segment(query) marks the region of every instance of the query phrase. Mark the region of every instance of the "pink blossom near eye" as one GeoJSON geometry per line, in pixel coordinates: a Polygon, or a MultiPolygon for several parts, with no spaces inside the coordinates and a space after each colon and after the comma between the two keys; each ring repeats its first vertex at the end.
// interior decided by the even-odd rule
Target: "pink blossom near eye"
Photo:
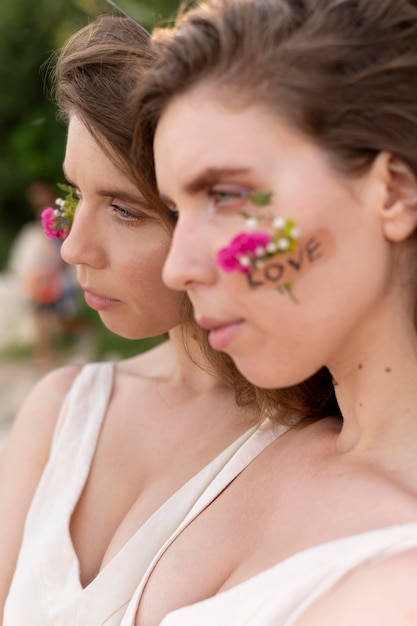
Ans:
{"type": "Polygon", "coordinates": [[[64,229],[57,228],[56,224],[56,220],[55,209],[48,207],[41,214],[41,222],[44,230],[44,234],[50,239],[59,238],[64,239],[67,233],[64,229]]]}
{"type": "Polygon", "coordinates": [[[55,237],[57,238],[64,239],[66,238],[68,234],[68,230],[58,229],[57,228],[55,237]]]}
{"type": "Polygon", "coordinates": [[[45,235],[51,239],[56,237],[54,225],[54,209],[47,207],[41,214],[41,220],[45,235]]]}
{"type": "Polygon", "coordinates": [[[68,235],[71,229],[75,213],[79,200],[77,189],[71,185],[65,184],[56,185],[65,192],[65,199],[57,198],[55,202],[55,208],[48,207],[41,213],[41,220],[45,235],[50,239],[56,238],[65,239],[68,235]]]}

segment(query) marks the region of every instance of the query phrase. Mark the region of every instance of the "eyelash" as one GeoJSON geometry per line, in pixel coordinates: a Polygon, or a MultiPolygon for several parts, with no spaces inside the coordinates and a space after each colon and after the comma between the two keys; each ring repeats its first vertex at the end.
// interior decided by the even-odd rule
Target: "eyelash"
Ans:
{"type": "MultiPolygon", "coordinates": [[[[248,191],[245,189],[240,189],[235,191],[223,190],[213,188],[215,189],[208,189],[206,193],[210,198],[214,200],[213,204],[215,209],[222,209],[226,211],[229,210],[234,212],[241,208],[244,203],[247,202],[248,191]],[[237,201],[240,206],[235,206],[237,201]],[[216,198],[219,200],[216,202],[216,198]]],[[[179,217],[179,212],[174,204],[166,201],[165,205],[167,209],[169,217],[175,225],[179,217]]]]}
{"type": "MultiPolygon", "coordinates": [[[[144,221],[148,216],[145,214],[136,214],[121,206],[114,203],[114,201],[110,201],[110,207],[112,208],[116,218],[120,223],[128,224],[128,225],[144,221]]],[[[72,192],[80,202],[82,199],[82,194],[80,189],[73,184],[66,180],[66,185],[71,188],[72,192]]]]}
{"type": "Polygon", "coordinates": [[[126,224],[133,224],[145,220],[148,216],[144,214],[136,214],[123,207],[122,207],[112,202],[111,201],[110,206],[112,208],[116,218],[120,222],[126,224]]]}
{"type": "Polygon", "coordinates": [[[218,189],[209,189],[207,193],[209,197],[213,199],[213,203],[216,209],[229,209],[234,211],[241,207],[243,203],[247,202],[247,194],[246,190],[236,190],[234,191],[218,189]],[[239,207],[236,206],[236,203],[239,203],[239,207]]]}

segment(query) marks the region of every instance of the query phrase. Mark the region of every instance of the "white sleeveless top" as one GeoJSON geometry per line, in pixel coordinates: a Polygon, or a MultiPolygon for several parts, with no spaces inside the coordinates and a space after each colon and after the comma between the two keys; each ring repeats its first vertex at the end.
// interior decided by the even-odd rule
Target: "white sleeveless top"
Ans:
{"type": "MultiPolygon", "coordinates": [[[[362,565],[380,561],[402,552],[417,548],[417,521],[360,533],[317,545],[295,554],[272,567],[227,590],[207,599],[171,612],[161,621],[160,626],[292,626],[305,610],[347,574],[362,565]]],[[[227,485],[229,472],[233,473],[234,466],[240,462],[244,445],[237,454],[214,479],[153,560],[143,577],[125,613],[121,626],[135,626],[135,616],[146,584],[157,562],[168,547],[182,531],[227,485]]]]}
{"type": "Polygon", "coordinates": [[[226,474],[228,483],[281,433],[269,427],[252,428],[234,442],[174,494],[138,529],[124,546],[85,589],[81,586],[78,561],[69,532],[70,519],[86,482],[111,393],[114,375],[114,363],[95,363],[84,366],[65,398],[59,418],[49,460],[35,494],[27,518],[17,565],[5,607],[3,626],[120,626],[122,618],[131,599],[150,563],[213,480],[227,468],[231,460],[237,460],[226,474]]]}
{"type": "MultiPolygon", "coordinates": [[[[417,522],[414,522],[366,532],[319,545],[303,551],[285,560],[238,585],[203,601],[181,608],[170,613],[161,621],[160,626],[293,626],[299,617],[319,598],[347,574],[362,565],[383,560],[398,553],[417,548],[417,522]]],[[[134,626],[134,618],[147,575],[131,603],[122,622],[122,626],[134,626]]]]}

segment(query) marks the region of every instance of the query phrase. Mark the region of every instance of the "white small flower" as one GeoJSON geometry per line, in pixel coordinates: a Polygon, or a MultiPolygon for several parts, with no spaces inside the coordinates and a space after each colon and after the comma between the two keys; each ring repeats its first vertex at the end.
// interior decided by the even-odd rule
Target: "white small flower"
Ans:
{"type": "Polygon", "coordinates": [[[275,217],[272,222],[272,225],[274,229],[280,230],[283,228],[284,228],[286,221],[283,217],[275,217]]]}
{"type": "Polygon", "coordinates": [[[284,237],[282,238],[280,238],[277,243],[278,247],[279,250],[284,251],[288,250],[290,246],[290,240],[284,237]]]}
{"type": "Polygon", "coordinates": [[[238,257],[239,264],[243,267],[249,267],[251,264],[251,260],[249,256],[247,255],[240,255],[242,256],[238,257]]]}
{"type": "Polygon", "coordinates": [[[261,246],[257,246],[255,250],[255,256],[259,258],[263,256],[265,253],[265,248],[261,246]]]}
{"type": "Polygon", "coordinates": [[[277,250],[277,244],[274,242],[272,241],[268,243],[266,247],[267,252],[274,254],[277,250]]]}
{"type": "Polygon", "coordinates": [[[258,221],[256,217],[250,217],[246,219],[246,226],[248,230],[256,230],[256,229],[258,226],[258,221]]]}
{"type": "Polygon", "coordinates": [[[55,201],[55,204],[58,206],[63,207],[65,203],[65,200],[61,198],[57,198],[55,201]]]}
{"type": "Polygon", "coordinates": [[[298,227],[294,226],[290,231],[289,234],[292,239],[297,239],[300,235],[300,230],[298,227]]]}

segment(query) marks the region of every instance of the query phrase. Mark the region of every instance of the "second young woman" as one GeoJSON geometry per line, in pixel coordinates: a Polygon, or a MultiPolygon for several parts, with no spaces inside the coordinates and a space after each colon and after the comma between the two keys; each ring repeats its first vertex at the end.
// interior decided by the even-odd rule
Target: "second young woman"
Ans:
{"type": "Polygon", "coordinates": [[[2,464],[0,491],[0,583],[1,605],[5,604],[3,626],[119,625],[126,607],[149,562],[210,483],[231,459],[241,459],[229,475],[229,480],[277,435],[272,431],[258,427],[261,412],[254,388],[247,384],[229,362],[219,360],[204,348],[204,337],[184,314],[184,297],[162,285],[161,272],[170,242],[170,226],[150,188],[138,190],[129,157],[134,124],[126,106],[140,67],[147,69],[148,38],[132,20],[104,17],[74,35],[59,56],[56,73],[58,105],[69,124],[64,170],[79,199],[72,227],[62,246],[63,259],[77,267],[77,276],[88,303],[111,331],[133,339],[169,333],[169,340],[149,352],[118,363],[95,363],[82,367],[72,366],[53,371],[33,389],[16,419],[2,464]]]}

